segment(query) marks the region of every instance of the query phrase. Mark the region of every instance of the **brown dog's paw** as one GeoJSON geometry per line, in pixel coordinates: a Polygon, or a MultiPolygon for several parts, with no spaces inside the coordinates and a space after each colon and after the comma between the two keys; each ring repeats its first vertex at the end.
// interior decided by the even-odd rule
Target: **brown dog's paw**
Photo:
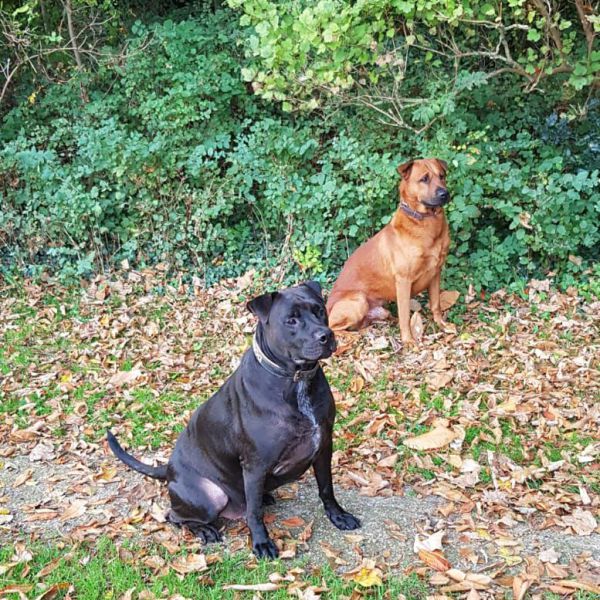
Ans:
{"type": "Polygon", "coordinates": [[[402,341],[402,345],[404,349],[411,350],[418,348],[419,344],[415,339],[411,338],[403,338],[402,341]]]}

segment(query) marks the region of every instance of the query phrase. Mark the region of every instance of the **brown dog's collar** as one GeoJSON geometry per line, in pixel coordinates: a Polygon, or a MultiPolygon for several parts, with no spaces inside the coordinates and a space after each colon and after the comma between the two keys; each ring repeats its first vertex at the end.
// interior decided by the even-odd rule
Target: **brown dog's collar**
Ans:
{"type": "Polygon", "coordinates": [[[407,215],[420,221],[421,221],[427,217],[434,217],[437,215],[434,213],[421,213],[410,208],[406,203],[402,202],[398,207],[407,215]]]}
{"type": "Polygon", "coordinates": [[[260,347],[255,335],[252,342],[252,349],[259,364],[270,373],[280,377],[289,378],[296,382],[303,380],[307,381],[313,378],[320,366],[318,360],[313,368],[306,370],[298,370],[293,372],[289,372],[285,369],[267,357],[260,347]]]}

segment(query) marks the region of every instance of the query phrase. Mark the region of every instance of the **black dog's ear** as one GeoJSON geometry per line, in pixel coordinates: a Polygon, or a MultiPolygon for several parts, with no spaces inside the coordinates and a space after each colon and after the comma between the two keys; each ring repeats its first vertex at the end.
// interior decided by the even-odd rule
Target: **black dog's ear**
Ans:
{"type": "Polygon", "coordinates": [[[248,310],[258,317],[261,322],[266,322],[274,300],[277,295],[277,292],[269,292],[255,298],[247,303],[246,306],[248,310]]]}
{"type": "Polygon", "coordinates": [[[402,178],[403,179],[407,179],[409,176],[412,169],[412,167],[415,161],[415,159],[411,159],[411,160],[398,166],[397,169],[398,172],[402,178]]]}
{"type": "Polygon", "coordinates": [[[317,294],[318,296],[322,298],[322,290],[321,286],[317,281],[311,280],[309,281],[304,282],[300,285],[303,285],[307,287],[317,294]]]}

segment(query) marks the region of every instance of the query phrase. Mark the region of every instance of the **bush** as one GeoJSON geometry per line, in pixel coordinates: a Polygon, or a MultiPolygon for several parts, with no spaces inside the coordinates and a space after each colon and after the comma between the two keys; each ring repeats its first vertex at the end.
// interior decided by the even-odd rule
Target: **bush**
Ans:
{"type": "Polygon", "coordinates": [[[389,220],[397,203],[397,164],[413,156],[438,156],[450,162],[449,185],[454,198],[448,212],[454,240],[445,274],[448,284],[462,289],[471,281],[478,287],[493,289],[523,279],[555,271],[565,285],[581,277],[597,259],[600,246],[597,131],[592,124],[600,109],[592,103],[588,117],[576,119],[562,108],[560,93],[523,97],[510,76],[480,86],[458,100],[451,116],[419,136],[380,126],[369,111],[351,106],[330,115],[284,113],[252,94],[239,75],[244,63],[238,52],[236,17],[221,11],[201,18],[133,26],[126,61],[107,60],[95,74],[84,72],[65,84],[47,86],[32,102],[25,99],[5,117],[0,140],[0,187],[3,197],[0,219],[1,258],[6,269],[16,265],[30,273],[49,268],[65,277],[85,276],[126,259],[137,266],[166,261],[178,269],[201,272],[208,281],[240,273],[252,265],[284,265],[291,274],[332,278],[352,250],[389,220]]]}

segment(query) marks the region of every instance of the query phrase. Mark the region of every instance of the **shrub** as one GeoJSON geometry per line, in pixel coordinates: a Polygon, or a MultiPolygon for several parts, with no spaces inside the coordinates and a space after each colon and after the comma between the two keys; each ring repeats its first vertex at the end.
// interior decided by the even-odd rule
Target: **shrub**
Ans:
{"type": "Polygon", "coordinates": [[[555,272],[566,285],[581,278],[598,257],[600,242],[598,186],[598,104],[590,103],[587,118],[577,118],[562,107],[560,90],[540,96],[522,96],[510,75],[478,87],[456,101],[453,113],[419,136],[379,125],[368,110],[350,106],[324,118],[321,113],[289,114],[253,95],[241,78],[236,20],[226,11],[202,17],[132,27],[126,61],[107,60],[96,73],[82,72],[67,83],[51,85],[6,114],[0,136],[0,187],[3,196],[0,217],[0,253],[5,269],[16,266],[29,272],[48,268],[66,277],[84,276],[127,259],[136,266],[166,261],[177,268],[201,273],[208,282],[242,272],[252,265],[284,266],[289,274],[332,278],[352,250],[389,220],[397,201],[397,164],[413,156],[438,156],[450,162],[449,184],[454,200],[447,210],[454,240],[446,271],[447,284],[463,288],[472,281],[477,287],[493,289],[524,278],[555,272]]]}

